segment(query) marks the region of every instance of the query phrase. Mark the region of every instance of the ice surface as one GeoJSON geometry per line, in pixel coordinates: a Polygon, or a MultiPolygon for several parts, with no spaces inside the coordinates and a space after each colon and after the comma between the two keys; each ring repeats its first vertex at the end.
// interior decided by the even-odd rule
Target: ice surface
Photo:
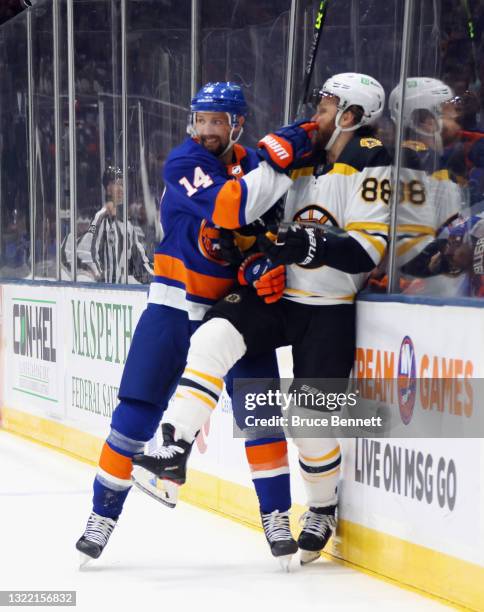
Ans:
{"type": "Polygon", "coordinates": [[[284,573],[270,555],[263,534],[220,516],[182,503],[174,510],[168,509],[133,488],[126,503],[124,512],[102,557],[83,570],[79,570],[79,556],[74,544],[82,532],[91,508],[91,489],[95,468],[56,451],[0,430],[0,590],[77,590],[77,610],[97,612],[104,610],[156,610],[249,612],[276,611],[395,611],[445,610],[446,606],[327,560],[320,560],[302,569],[294,560],[291,573],[284,573]]]}

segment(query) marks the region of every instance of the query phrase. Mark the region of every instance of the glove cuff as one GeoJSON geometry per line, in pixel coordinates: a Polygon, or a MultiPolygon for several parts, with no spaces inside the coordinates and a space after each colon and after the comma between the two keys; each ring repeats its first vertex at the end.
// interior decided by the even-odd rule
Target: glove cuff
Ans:
{"type": "Polygon", "coordinates": [[[238,270],[237,279],[240,285],[245,286],[249,284],[245,276],[245,273],[249,265],[250,265],[255,261],[262,258],[265,258],[265,255],[262,253],[256,253],[249,256],[243,261],[238,270]]]}
{"type": "Polygon", "coordinates": [[[272,133],[270,133],[263,137],[258,143],[258,147],[264,149],[269,156],[273,164],[284,171],[286,170],[293,160],[292,145],[286,140],[272,133]]]}

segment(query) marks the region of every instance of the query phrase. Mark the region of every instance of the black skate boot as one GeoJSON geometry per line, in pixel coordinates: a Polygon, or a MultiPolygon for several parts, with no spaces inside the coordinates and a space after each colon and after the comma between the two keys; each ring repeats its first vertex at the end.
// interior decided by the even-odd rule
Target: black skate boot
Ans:
{"type": "Polygon", "coordinates": [[[90,560],[98,558],[101,554],[109,539],[118,519],[101,516],[93,511],[88,520],[86,528],[83,534],[76,544],[76,548],[81,554],[81,560],[80,567],[85,566],[90,560]]]}
{"type": "Polygon", "coordinates": [[[289,571],[289,566],[291,558],[298,551],[298,546],[291,533],[289,519],[289,512],[280,512],[276,510],[271,513],[261,513],[262,524],[266,538],[270,546],[272,555],[278,559],[282,567],[285,571],[289,571]]]}
{"type": "Polygon", "coordinates": [[[150,472],[159,478],[170,480],[178,485],[184,484],[186,480],[186,473],[187,463],[193,443],[189,443],[181,439],[176,441],[174,440],[175,428],[167,422],[162,425],[163,445],[151,455],[139,454],[133,456],[133,465],[141,467],[150,472]]]}
{"type": "Polygon", "coordinates": [[[304,565],[313,561],[320,557],[322,551],[336,529],[336,520],[335,516],[336,506],[328,506],[326,507],[310,507],[308,511],[302,516],[303,526],[301,533],[298,539],[298,546],[301,552],[300,557],[301,564],[304,565]]]}

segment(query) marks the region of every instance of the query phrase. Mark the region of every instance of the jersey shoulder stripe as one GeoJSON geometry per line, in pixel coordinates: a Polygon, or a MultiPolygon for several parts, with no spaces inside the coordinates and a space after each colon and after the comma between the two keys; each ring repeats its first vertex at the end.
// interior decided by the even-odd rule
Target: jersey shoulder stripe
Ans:
{"type": "Polygon", "coordinates": [[[336,162],[328,173],[329,174],[338,174],[346,176],[350,176],[359,172],[359,170],[352,166],[346,163],[336,162]]]}
{"type": "Polygon", "coordinates": [[[291,180],[296,180],[300,178],[305,177],[312,176],[314,172],[314,166],[308,166],[306,167],[298,168],[291,171],[290,176],[291,180]]]}
{"type": "Polygon", "coordinates": [[[436,180],[443,181],[449,181],[451,180],[449,172],[447,169],[441,169],[434,171],[431,175],[431,177],[436,180]]]}

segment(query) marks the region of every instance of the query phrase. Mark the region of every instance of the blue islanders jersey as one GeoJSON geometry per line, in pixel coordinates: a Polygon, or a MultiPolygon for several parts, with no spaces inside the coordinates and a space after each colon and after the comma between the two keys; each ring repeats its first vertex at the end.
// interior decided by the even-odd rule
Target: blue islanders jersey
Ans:
{"type": "Polygon", "coordinates": [[[167,159],[164,170],[165,191],[162,197],[160,211],[164,237],[154,253],[154,276],[150,289],[149,302],[170,306],[187,311],[190,319],[196,321],[202,319],[207,309],[227,293],[235,282],[236,270],[222,260],[218,249],[219,227],[236,228],[246,224],[245,211],[247,200],[247,186],[239,179],[258,166],[259,160],[255,152],[238,144],[234,145],[234,162],[227,166],[193,139],[187,138],[181,145],[173,150],[167,159]]]}

